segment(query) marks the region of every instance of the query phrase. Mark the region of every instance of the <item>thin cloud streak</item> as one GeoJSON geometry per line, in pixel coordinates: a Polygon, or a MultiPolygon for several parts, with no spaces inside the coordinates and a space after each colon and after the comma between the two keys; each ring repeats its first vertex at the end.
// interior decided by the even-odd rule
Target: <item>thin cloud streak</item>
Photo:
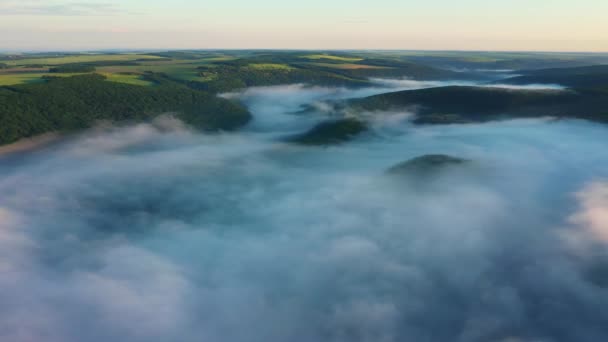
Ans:
{"type": "Polygon", "coordinates": [[[115,15],[124,13],[120,8],[113,4],[102,2],[87,3],[83,2],[72,2],[64,4],[52,3],[37,1],[9,1],[8,3],[0,4],[0,11],[4,15],[12,15],[16,16],[21,15],[58,16],[94,16],[115,15]]]}

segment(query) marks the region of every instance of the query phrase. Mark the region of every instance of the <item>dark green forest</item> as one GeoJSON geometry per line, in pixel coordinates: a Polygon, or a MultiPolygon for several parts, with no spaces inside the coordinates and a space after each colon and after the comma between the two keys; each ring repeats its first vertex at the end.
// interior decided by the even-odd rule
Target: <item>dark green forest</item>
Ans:
{"type": "Polygon", "coordinates": [[[50,68],[49,71],[51,73],[88,73],[93,72],[97,69],[92,65],[88,64],[66,64],[59,66],[50,68]]]}
{"type": "Polygon", "coordinates": [[[591,66],[570,68],[556,68],[536,70],[525,70],[517,72],[522,75],[500,81],[501,83],[514,84],[530,84],[534,83],[553,84],[558,84],[574,88],[597,89],[608,89],[608,65],[595,65],[591,66]]]}
{"type": "Polygon", "coordinates": [[[356,109],[370,111],[410,108],[417,113],[416,123],[434,123],[438,124],[453,123],[481,122],[505,118],[551,116],[565,118],[580,118],[604,122],[608,121],[608,93],[597,90],[578,89],[566,90],[544,90],[512,89],[466,86],[449,86],[425,89],[404,91],[388,93],[351,101],[348,105],[356,109]]]}
{"type": "Polygon", "coordinates": [[[159,78],[154,79],[157,84],[148,87],[109,82],[101,75],[89,74],[65,78],[49,78],[46,83],[35,83],[0,88],[0,143],[4,144],[16,141],[21,138],[52,131],[70,131],[89,127],[97,121],[106,120],[117,122],[144,121],[166,112],[172,112],[185,122],[199,129],[206,130],[227,130],[234,129],[248,122],[251,116],[245,108],[236,103],[159,78]]]}
{"type": "Polygon", "coordinates": [[[367,130],[367,127],[365,123],[355,118],[344,118],[346,119],[332,120],[320,123],[315,126],[308,131],[302,134],[292,138],[288,141],[298,144],[305,145],[325,145],[338,144],[349,140],[353,137],[367,130]]]}

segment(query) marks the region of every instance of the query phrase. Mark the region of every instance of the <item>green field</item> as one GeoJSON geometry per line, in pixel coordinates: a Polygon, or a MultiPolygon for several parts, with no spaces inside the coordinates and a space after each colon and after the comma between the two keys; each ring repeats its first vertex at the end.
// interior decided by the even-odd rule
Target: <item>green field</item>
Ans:
{"type": "MultiPolygon", "coordinates": [[[[31,83],[39,83],[44,81],[44,77],[69,77],[78,75],[82,75],[79,73],[47,73],[34,72],[30,73],[0,74],[0,86],[6,86],[31,83]]],[[[129,84],[147,86],[153,83],[142,79],[141,75],[133,74],[110,73],[98,72],[106,77],[107,81],[129,84]]]]}
{"type": "Polygon", "coordinates": [[[167,74],[174,78],[186,81],[193,80],[200,78],[196,69],[196,65],[186,64],[157,64],[154,65],[119,66],[98,67],[97,72],[104,74],[113,74],[136,73],[142,74],[146,72],[163,73],[167,74]]]}
{"type": "Polygon", "coordinates": [[[42,76],[47,75],[40,73],[21,73],[17,74],[0,74],[0,86],[5,86],[25,83],[40,82],[42,81],[42,76]]]}
{"type": "Polygon", "coordinates": [[[311,55],[307,55],[302,57],[313,60],[318,60],[325,59],[337,61],[348,62],[356,62],[364,60],[362,59],[364,58],[356,57],[351,57],[337,56],[325,54],[313,54],[311,55]]]}
{"type": "Polygon", "coordinates": [[[295,68],[285,64],[265,63],[257,63],[255,64],[250,64],[246,67],[256,70],[264,70],[268,71],[273,70],[291,70],[295,68]]]}
{"type": "MultiPolygon", "coordinates": [[[[42,82],[44,76],[66,77],[75,74],[49,73],[49,68],[64,65],[94,63],[104,62],[109,66],[96,66],[96,72],[106,76],[108,81],[138,85],[148,85],[152,83],[142,79],[141,75],[146,72],[164,73],[182,81],[204,81],[196,67],[217,62],[234,61],[235,57],[219,55],[193,59],[168,59],[160,56],[141,54],[85,54],[79,55],[52,57],[48,56],[40,57],[30,57],[19,59],[9,59],[5,56],[0,62],[6,65],[10,68],[0,71],[0,86],[37,82],[42,82]],[[121,62],[133,62],[135,65],[120,65],[121,62]],[[111,62],[117,62],[117,65],[111,65],[111,62]]],[[[260,64],[253,68],[268,69],[278,67],[278,65],[260,64]]],[[[285,64],[284,67],[290,68],[285,64]]]]}
{"type": "Polygon", "coordinates": [[[339,69],[346,70],[371,69],[391,69],[387,67],[368,65],[362,64],[342,63],[338,64],[330,63],[308,63],[311,65],[327,68],[339,69]]]}
{"type": "Polygon", "coordinates": [[[147,86],[154,84],[149,81],[142,79],[141,75],[133,74],[106,73],[102,73],[106,78],[107,81],[115,82],[134,85],[147,86]]]}
{"type": "Polygon", "coordinates": [[[9,60],[1,61],[10,66],[39,65],[51,66],[52,65],[58,65],[72,63],[85,63],[103,61],[133,61],[141,59],[162,59],[160,57],[142,54],[87,54],[83,55],[79,55],[56,57],[32,58],[9,60]]]}
{"type": "Polygon", "coordinates": [[[146,72],[164,73],[176,79],[184,81],[205,81],[196,68],[203,65],[213,65],[213,63],[230,61],[237,58],[226,56],[217,56],[213,57],[194,59],[155,60],[148,60],[140,62],[136,65],[122,65],[98,67],[97,71],[106,75],[111,74],[138,73],[142,74],[146,72]]]}
{"type": "Polygon", "coordinates": [[[325,52],[263,51],[172,51],[148,53],[124,53],[38,54],[0,55],[0,86],[42,82],[44,76],[64,77],[86,72],[87,68],[105,76],[108,81],[134,85],[147,86],[155,83],[145,79],[148,73],[158,74],[178,82],[187,83],[196,88],[215,92],[233,90],[242,87],[269,84],[302,83],[313,82],[328,85],[347,85],[360,86],[369,82],[369,77],[407,77],[420,80],[443,79],[469,79],[473,76],[451,70],[474,70],[478,69],[521,70],[601,64],[608,64],[608,54],[509,52],[425,51],[363,51],[325,52]]]}
{"type": "Polygon", "coordinates": [[[44,82],[43,77],[47,76],[58,77],[68,77],[78,75],[80,74],[75,73],[55,73],[51,74],[47,73],[41,73],[36,72],[32,73],[28,73],[6,74],[0,74],[0,86],[4,86],[20,84],[29,83],[35,83],[44,82]]]}
{"type": "MultiPolygon", "coordinates": [[[[71,63],[83,63],[108,62],[111,56],[116,62],[134,62],[132,66],[118,63],[116,65],[106,64],[96,67],[96,72],[106,76],[109,81],[139,85],[151,85],[149,81],[143,80],[141,76],[149,72],[167,75],[173,79],[185,82],[213,82],[226,77],[234,77],[234,75],[226,75],[225,70],[221,72],[215,71],[217,67],[233,61],[237,62],[242,71],[248,71],[252,73],[285,72],[293,71],[299,69],[293,64],[282,62],[274,62],[274,56],[268,62],[252,59],[251,63],[241,62],[249,59],[227,54],[223,55],[217,53],[207,56],[202,56],[198,54],[174,53],[170,58],[150,55],[113,55],[75,56],[52,58],[35,58],[39,63],[46,62],[53,62],[47,66],[58,66],[63,64],[54,64],[60,61],[71,63]],[[203,72],[200,67],[207,67],[203,72]]],[[[352,64],[353,61],[363,60],[360,58],[351,58],[319,54],[318,56],[337,62],[335,63],[327,63],[327,67],[338,69],[346,69],[382,68],[380,67],[352,64]]],[[[15,84],[33,81],[43,76],[42,72],[25,76],[8,78],[3,84],[15,84]]],[[[23,61],[31,62],[35,59],[26,59],[18,62],[23,65],[27,65],[23,61]]],[[[18,67],[7,71],[22,72],[18,67]]],[[[344,75],[335,75],[335,78],[344,79],[344,75]]],[[[317,67],[323,66],[323,63],[318,63],[317,67]]],[[[311,59],[316,59],[315,55],[311,55],[311,59]]],[[[315,63],[310,63],[310,66],[315,66],[315,63]]]]}

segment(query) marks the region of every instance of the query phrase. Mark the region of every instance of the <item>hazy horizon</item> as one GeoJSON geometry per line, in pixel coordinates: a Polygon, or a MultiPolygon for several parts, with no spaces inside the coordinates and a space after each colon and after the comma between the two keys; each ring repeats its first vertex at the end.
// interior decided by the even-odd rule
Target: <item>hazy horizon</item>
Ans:
{"type": "Polygon", "coordinates": [[[364,49],[351,49],[307,48],[211,48],[182,48],[158,47],[156,48],[135,48],[135,49],[121,48],[77,49],[79,48],[67,49],[6,49],[0,48],[0,53],[8,54],[13,53],[117,53],[145,53],[167,51],[268,51],[272,52],[291,51],[295,52],[299,51],[306,52],[342,52],[346,53],[367,52],[427,52],[431,54],[436,53],[520,53],[554,54],[575,55],[607,55],[608,51],[598,51],[578,50],[574,51],[560,50],[476,50],[442,49],[364,49]]]}
{"type": "Polygon", "coordinates": [[[608,11],[608,2],[596,0],[586,0],[577,2],[540,0],[533,4],[519,0],[502,3],[489,3],[477,0],[460,1],[456,4],[445,0],[439,0],[422,3],[406,3],[390,0],[384,0],[371,4],[360,1],[348,2],[341,0],[326,3],[316,0],[300,4],[284,4],[274,0],[262,0],[254,4],[239,0],[203,4],[192,0],[178,0],[170,3],[158,0],[142,2],[133,0],[72,1],[60,0],[7,0],[0,3],[0,45],[6,51],[47,51],[127,49],[215,49],[404,50],[510,51],[608,52],[608,24],[603,17],[608,11]]]}

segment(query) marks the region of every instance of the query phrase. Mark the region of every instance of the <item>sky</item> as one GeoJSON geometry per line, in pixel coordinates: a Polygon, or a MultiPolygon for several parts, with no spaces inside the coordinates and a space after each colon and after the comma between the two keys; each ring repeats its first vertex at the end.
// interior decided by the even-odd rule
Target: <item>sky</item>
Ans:
{"type": "Polygon", "coordinates": [[[309,0],[305,1],[245,0],[0,0],[0,49],[20,51],[41,50],[154,49],[272,48],[277,49],[399,49],[446,50],[608,51],[608,1],[604,0],[429,0],[421,1],[399,0],[309,0]]]}

